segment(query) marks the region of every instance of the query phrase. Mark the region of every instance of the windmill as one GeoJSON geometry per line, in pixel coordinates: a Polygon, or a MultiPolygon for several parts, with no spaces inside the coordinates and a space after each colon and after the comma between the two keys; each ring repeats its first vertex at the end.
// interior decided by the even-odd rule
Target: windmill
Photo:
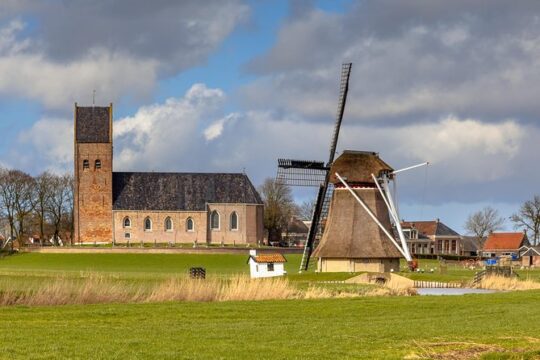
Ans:
{"type": "Polygon", "coordinates": [[[343,63],[341,70],[341,78],[337,114],[333,134],[331,139],[328,162],[326,164],[322,161],[313,161],[286,159],[278,159],[278,170],[276,180],[281,183],[292,186],[300,186],[319,187],[307,240],[304,248],[302,260],[300,266],[300,272],[308,269],[310,258],[314,248],[317,246],[323,231],[323,224],[328,214],[328,209],[333,189],[332,185],[329,184],[330,174],[329,170],[334,160],[335,156],[338,139],[345,108],[349,86],[349,80],[351,71],[352,63],[343,63]]]}

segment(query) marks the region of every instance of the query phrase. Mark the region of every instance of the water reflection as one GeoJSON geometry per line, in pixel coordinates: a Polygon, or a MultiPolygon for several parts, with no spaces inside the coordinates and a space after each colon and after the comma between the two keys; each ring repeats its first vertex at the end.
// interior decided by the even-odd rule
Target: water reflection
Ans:
{"type": "Polygon", "coordinates": [[[417,288],[418,295],[433,295],[437,296],[446,295],[455,295],[476,294],[485,294],[497,292],[494,290],[478,289],[472,288],[417,288]]]}

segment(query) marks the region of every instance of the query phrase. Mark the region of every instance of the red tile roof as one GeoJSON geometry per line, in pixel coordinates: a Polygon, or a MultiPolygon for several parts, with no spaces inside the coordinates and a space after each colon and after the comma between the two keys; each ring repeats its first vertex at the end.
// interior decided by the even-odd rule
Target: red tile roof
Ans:
{"type": "Polygon", "coordinates": [[[491,233],[488,237],[484,245],[484,251],[495,250],[518,250],[521,246],[529,244],[525,233],[521,232],[516,232],[514,233],[491,233]]]}
{"type": "Polygon", "coordinates": [[[252,257],[257,263],[282,263],[287,262],[285,258],[282,254],[278,253],[274,253],[276,254],[263,254],[252,257]]]}

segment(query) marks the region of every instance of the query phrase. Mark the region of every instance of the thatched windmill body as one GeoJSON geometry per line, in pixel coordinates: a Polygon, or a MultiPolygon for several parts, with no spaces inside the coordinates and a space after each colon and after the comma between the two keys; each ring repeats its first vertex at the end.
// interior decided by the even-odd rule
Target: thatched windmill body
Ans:
{"type": "Polygon", "coordinates": [[[391,213],[386,195],[378,183],[382,178],[391,176],[394,170],[375,153],[371,152],[351,151],[345,151],[334,162],[330,170],[330,182],[334,187],[329,213],[322,238],[312,257],[318,257],[318,270],[322,272],[358,272],[362,271],[377,272],[397,271],[399,267],[399,259],[407,256],[394,238],[394,231],[391,220],[391,213]]]}

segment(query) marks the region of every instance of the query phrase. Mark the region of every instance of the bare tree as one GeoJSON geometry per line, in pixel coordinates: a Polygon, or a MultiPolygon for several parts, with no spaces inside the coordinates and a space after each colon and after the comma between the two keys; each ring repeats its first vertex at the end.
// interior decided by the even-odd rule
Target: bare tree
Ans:
{"type": "Polygon", "coordinates": [[[268,232],[268,241],[280,241],[282,232],[290,218],[295,213],[295,205],[293,201],[291,189],[286,185],[275,181],[275,179],[267,178],[259,190],[263,198],[265,207],[264,218],[264,225],[268,232]]]}
{"type": "Polygon", "coordinates": [[[10,229],[9,237],[12,239],[15,237],[16,229],[16,221],[15,188],[15,184],[12,180],[12,176],[10,174],[10,170],[0,168],[0,202],[2,210],[7,221],[10,229]]]}
{"type": "Polygon", "coordinates": [[[481,246],[486,236],[490,233],[502,229],[505,221],[503,217],[500,216],[497,210],[493,208],[488,206],[481,210],[469,215],[465,224],[465,228],[468,232],[476,237],[479,246],[481,246]]]}
{"type": "Polygon", "coordinates": [[[524,228],[527,232],[529,238],[534,245],[538,245],[540,238],[540,195],[535,195],[532,200],[529,200],[522,204],[518,212],[510,217],[511,220],[514,224],[515,228],[524,228]]]}
{"type": "Polygon", "coordinates": [[[44,172],[36,178],[34,183],[35,187],[34,191],[34,195],[32,199],[34,213],[38,220],[39,226],[40,243],[42,244],[45,236],[45,231],[44,230],[46,218],[48,214],[48,205],[53,192],[52,188],[55,181],[57,177],[48,172],[44,172]]]}
{"type": "Polygon", "coordinates": [[[53,238],[56,245],[58,245],[62,223],[69,223],[71,219],[72,209],[72,199],[73,201],[72,189],[73,177],[68,174],[61,176],[53,176],[50,189],[51,196],[48,199],[47,208],[54,230],[53,238]]]}
{"type": "Polygon", "coordinates": [[[311,200],[305,201],[300,205],[299,210],[299,215],[301,219],[306,221],[311,220],[315,207],[316,203],[315,198],[311,200]]]}
{"type": "Polygon", "coordinates": [[[33,208],[33,199],[35,187],[35,181],[31,176],[26,173],[19,170],[9,170],[10,177],[10,181],[12,181],[14,186],[13,185],[15,200],[15,216],[17,224],[16,231],[16,236],[22,246],[22,238],[25,233],[25,221],[32,212],[33,208]]]}

